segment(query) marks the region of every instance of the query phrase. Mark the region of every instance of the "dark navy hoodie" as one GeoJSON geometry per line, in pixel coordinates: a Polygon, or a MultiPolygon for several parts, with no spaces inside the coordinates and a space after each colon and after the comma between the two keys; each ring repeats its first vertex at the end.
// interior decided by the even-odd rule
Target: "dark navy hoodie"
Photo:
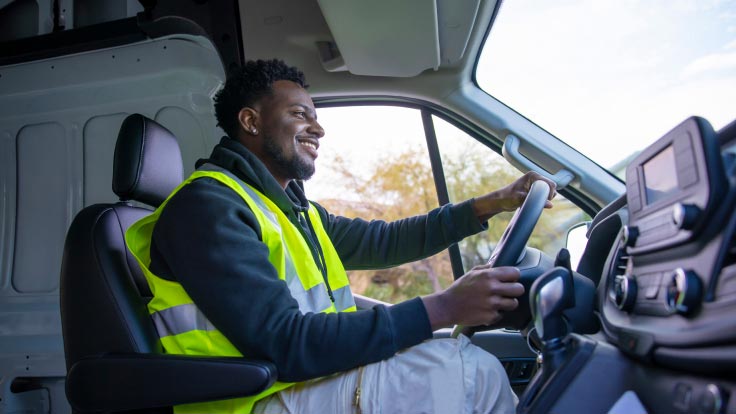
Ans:
{"type": "MultiPolygon", "coordinates": [[[[356,312],[332,314],[301,313],[296,302],[268,259],[269,250],[261,240],[261,229],[251,209],[235,192],[214,179],[202,178],[187,185],[171,198],[154,229],[151,250],[151,270],[156,275],[180,283],[198,307],[245,357],[272,361],[277,367],[279,380],[287,382],[302,381],[343,371],[390,357],[400,350],[417,344],[433,336],[422,299],[416,298],[389,307],[381,306],[356,312]]],[[[390,222],[353,219],[331,215],[322,206],[317,206],[322,222],[346,269],[384,268],[427,257],[486,227],[477,220],[468,201],[455,205],[447,205],[423,215],[390,222]]],[[[309,206],[300,183],[292,181],[285,192],[259,159],[234,139],[224,137],[208,159],[198,160],[197,167],[207,162],[223,167],[268,196],[302,231],[316,256],[318,250],[308,226],[298,215],[309,206]]]]}

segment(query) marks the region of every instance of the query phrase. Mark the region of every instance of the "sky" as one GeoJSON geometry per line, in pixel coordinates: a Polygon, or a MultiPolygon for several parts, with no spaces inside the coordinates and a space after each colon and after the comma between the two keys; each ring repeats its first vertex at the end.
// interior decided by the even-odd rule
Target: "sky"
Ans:
{"type": "Polygon", "coordinates": [[[604,167],[609,167],[633,152],[642,149],[689,116],[698,115],[707,118],[717,130],[736,118],[736,0],[509,0],[504,2],[480,60],[477,76],[480,86],[490,94],[579,150],[604,167]]]}

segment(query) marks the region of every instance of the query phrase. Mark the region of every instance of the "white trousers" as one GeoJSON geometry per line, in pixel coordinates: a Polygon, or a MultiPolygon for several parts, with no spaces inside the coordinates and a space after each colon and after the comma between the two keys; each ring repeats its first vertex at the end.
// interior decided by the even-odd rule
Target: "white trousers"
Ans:
{"type": "Polygon", "coordinates": [[[456,339],[444,339],[430,340],[401,352],[391,358],[346,372],[298,384],[258,402],[254,408],[253,414],[346,414],[351,413],[374,414],[409,414],[432,413],[443,414],[480,413],[514,413],[518,400],[511,388],[505,372],[497,358],[471,343],[467,337],[461,336],[456,339]],[[356,391],[360,387],[360,397],[356,407],[356,391]]]}

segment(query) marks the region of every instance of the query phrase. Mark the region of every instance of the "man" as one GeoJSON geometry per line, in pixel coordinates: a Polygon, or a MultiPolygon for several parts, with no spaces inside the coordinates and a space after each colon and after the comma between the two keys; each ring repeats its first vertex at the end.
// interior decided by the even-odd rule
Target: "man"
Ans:
{"type": "Polygon", "coordinates": [[[482,223],[498,212],[515,209],[523,200],[532,181],[542,178],[532,173],[495,192],[455,205],[444,206],[426,214],[392,223],[335,217],[305,198],[300,181],[312,177],[323,131],[301,72],[277,60],[250,62],[231,75],[214,100],[218,123],[227,133],[208,159],[197,162],[197,169],[155,213],[132,226],[125,238],[144,269],[155,298],[148,305],[167,353],[210,355],[243,355],[276,363],[279,382],[259,396],[176,407],[176,412],[338,413],[353,412],[513,412],[516,401],[500,363],[489,354],[469,344],[467,338],[421,342],[431,338],[433,330],[455,324],[478,325],[499,321],[501,312],[513,310],[523,290],[517,269],[476,267],[444,291],[391,306],[357,312],[344,269],[391,266],[429,256],[487,227],[482,223]]]}

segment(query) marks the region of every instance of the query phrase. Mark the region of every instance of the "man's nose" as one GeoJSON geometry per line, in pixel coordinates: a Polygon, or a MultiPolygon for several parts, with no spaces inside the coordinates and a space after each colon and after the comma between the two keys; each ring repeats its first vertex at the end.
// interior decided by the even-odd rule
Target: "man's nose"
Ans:
{"type": "Polygon", "coordinates": [[[313,134],[319,138],[321,138],[324,136],[325,132],[321,125],[315,119],[310,125],[309,130],[308,128],[309,133],[313,134]]]}

